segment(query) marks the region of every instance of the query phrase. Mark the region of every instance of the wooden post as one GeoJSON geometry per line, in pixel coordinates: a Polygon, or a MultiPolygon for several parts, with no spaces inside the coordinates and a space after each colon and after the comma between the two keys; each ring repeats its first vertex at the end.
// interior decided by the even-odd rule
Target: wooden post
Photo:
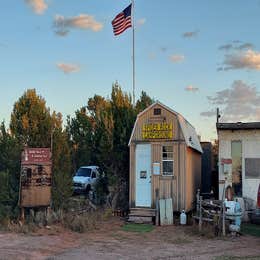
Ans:
{"type": "Polygon", "coordinates": [[[199,230],[201,233],[202,227],[202,196],[200,196],[199,199],[199,230]]]}
{"type": "Polygon", "coordinates": [[[159,226],[159,189],[156,189],[155,194],[156,192],[156,217],[155,222],[156,226],[159,226]]]}
{"type": "Polygon", "coordinates": [[[222,232],[223,236],[226,236],[225,223],[225,212],[226,210],[225,203],[223,200],[222,213],[223,213],[222,216],[222,232]]]}
{"type": "Polygon", "coordinates": [[[224,236],[226,235],[225,228],[225,210],[226,212],[225,203],[225,184],[224,182],[222,197],[222,235],[224,236]]]}
{"type": "Polygon", "coordinates": [[[196,203],[196,208],[197,216],[199,214],[199,210],[200,204],[199,205],[200,195],[200,189],[197,190],[196,198],[197,204],[196,203]]]}
{"type": "Polygon", "coordinates": [[[21,207],[21,214],[20,218],[22,223],[24,224],[25,218],[25,211],[24,207],[21,207]]]}

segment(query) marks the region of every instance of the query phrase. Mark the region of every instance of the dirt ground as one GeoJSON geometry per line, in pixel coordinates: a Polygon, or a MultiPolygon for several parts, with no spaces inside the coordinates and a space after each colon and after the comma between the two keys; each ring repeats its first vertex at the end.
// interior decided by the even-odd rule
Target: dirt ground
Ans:
{"type": "Polygon", "coordinates": [[[157,227],[152,231],[148,233],[135,233],[122,231],[121,228],[124,222],[117,217],[114,218],[101,224],[99,229],[82,234],[71,232],[58,226],[53,226],[48,230],[43,228],[32,234],[0,233],[0,259],[66,259],[91,259],[95,260],[104,259],[139,259],[208,259],[229,259],[223,256],[256,257],[252,259],[260,259],[260,238],[250,236],[246,236],[221,238],[214,238],[207,236],[199,236],[194,233],[195,227],[188,226],[184,227],[178,226],[157,227]]]}

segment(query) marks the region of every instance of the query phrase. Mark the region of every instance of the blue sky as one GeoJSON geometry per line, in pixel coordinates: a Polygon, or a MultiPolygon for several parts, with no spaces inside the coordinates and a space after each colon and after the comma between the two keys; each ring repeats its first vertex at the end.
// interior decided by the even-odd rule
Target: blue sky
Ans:
{"type": "MultiPolygon", "coordinates": [[[[220,107],[223,121],[260,121],[260,14],[260,0],[231,0],[227,1],[189,0],[180,1],[174,0],[152,1],[135,0],[136,50],[136,97],[144,90],[155,99],[160,101],[186,117],[195,127],[204,141],[216,138],[215,125],[215,108],[220,107]]],[[[123,90],[130,93],[132,89],[132,65],[131,61],[132,45],[132,34],[130,28],[118,37],[113,36],[111,22],[115,15],[124,9],[131,1],[124,0],[9,0],[2,3],[0,11],[2,23],[0,23],[0,89],[0,121],[4,120],[8,123],[14,102],[29,88],[36,88],[38,94],[42,95],[51,109],[62,113],[65,119],[67,115],[73,115],[75,110],[86,104],[87,100],[95,94],[110,96],[112,83],[118,81],[123,90]]]]}

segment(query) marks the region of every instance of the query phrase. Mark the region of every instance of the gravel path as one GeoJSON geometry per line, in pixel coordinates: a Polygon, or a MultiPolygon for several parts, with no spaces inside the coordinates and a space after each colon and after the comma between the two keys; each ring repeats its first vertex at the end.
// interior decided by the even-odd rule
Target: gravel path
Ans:
{"type": "Polygon", "coordinates": [[[114,260],[124,259],[128,260],[156,259],[160,260],[173,259],[215,259],[216,256],[238,256],[243,257],[255,256],[255,259],[260,259],[260,238],[250,236],[228,237],[224,239],[216,238],[208,238],[194,235],[194,227],[182,227],[178,226],[156,227],[151,233],[141,233],[125,232],[121,230],[123,222],[116,218],[100,225],[100,229],[81,234],[70,232],[61,228],[56,229],[53,226],[50,231],[42,229],[36,233],[30,235],[26,235],[11,233],[0,233],[0,259],[50,259],[56,260],[65,259],[114,260]]]}

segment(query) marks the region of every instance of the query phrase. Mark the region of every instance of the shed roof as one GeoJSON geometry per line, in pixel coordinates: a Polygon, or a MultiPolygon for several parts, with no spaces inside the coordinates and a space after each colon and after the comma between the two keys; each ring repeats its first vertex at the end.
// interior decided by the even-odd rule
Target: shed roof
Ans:
{"type": "Polygon", "coordinates": [[[260,129],[260,122],[248,122],[244,123],[240,122],[235,122],[237,123],[217,123],[216,126],[217,130],[249,130],[260,129]]]}
{"type": "Polygon", "coordinates": [[[199,139],[195,129],[184,117],[177,112],[173,110],[165,105],[158,101],[156,101],[151,105],[137,115],[137,119],[136,119],[134,127],[129,141],[129,145],[130,145],[139,117],[141,116],[153,107],[157,105],[159,105],[170,112],[176,115],[180,124],[181,129],[183,133],[185,140],[187,146],[192,148],[196,150],[201,153],[203,152],[201,147],[199,139]]]}
{"type": "Polygon", "coordinates": [[[199,139],[195,129],[182,115],[178,114],[178,117],[181,128],[184,136],[185,140],[187,146],[192,148],[202,153],[203,151],[201,147],[199,139]]]}

